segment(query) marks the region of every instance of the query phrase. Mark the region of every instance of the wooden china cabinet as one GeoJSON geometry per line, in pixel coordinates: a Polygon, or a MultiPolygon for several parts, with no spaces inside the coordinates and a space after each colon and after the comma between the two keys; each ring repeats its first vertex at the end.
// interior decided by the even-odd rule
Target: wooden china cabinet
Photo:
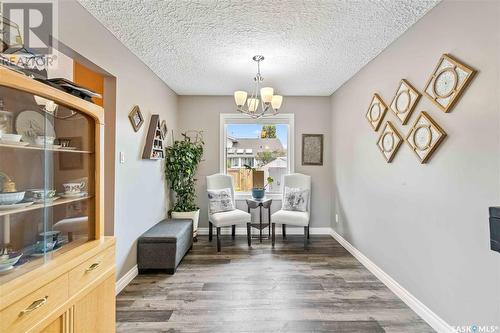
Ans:
{"type": "Polygon", "coordinates": [[[101,107],[21,74],[0,66],[0,332],[115,332],[115,238],[104,236],[103,205],[103,165],[104,111],[101,107]]]}

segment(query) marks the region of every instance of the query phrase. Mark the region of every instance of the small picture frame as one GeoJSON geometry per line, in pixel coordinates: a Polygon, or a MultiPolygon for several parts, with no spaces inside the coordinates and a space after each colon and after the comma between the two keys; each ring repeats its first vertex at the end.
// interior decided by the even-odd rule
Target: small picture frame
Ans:
{"type": "Polygon", "coordinates": [[[168,128],[167,125],[166,120],[162,120],[160,127],[161,134],[162,140],[166,140],[168,132],[168,128]]]}
{"type": "Polygon", "coordinates": [[[135,105],[132,109],[128,116],[135,132],[137,132],[143,124],[144,122],[144,118],[142,114],[138,105],[135,105]]]}
{"type": "Polygon", "coordinates": [[[302,165],[312,165],[319,166],[323,165],[323,134],[302,134],[302,165]]]}

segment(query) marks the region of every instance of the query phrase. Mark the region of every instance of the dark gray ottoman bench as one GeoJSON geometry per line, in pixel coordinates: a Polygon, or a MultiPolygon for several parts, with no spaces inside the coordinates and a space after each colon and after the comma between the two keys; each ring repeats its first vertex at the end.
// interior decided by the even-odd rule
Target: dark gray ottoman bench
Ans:
{"type": "Polygon", "coordinates": [[[174,274],[177,267],[186,253],[192,248],[193,242],[193,223],[191,219],[179,219],[173,220],[168,219],[160,222],[148,230],[138,239],[137,258],[139,273],[146,273],[160,270],[165,271],[169,274],[174,274]]]}

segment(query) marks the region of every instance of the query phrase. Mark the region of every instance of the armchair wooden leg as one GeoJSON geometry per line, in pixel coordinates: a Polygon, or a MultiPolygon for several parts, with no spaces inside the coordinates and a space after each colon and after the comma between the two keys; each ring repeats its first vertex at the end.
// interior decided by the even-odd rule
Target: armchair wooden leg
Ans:
{"type": "Polygon", "coordinates": [[[282,235],[283,239],[286,239],[286,225],[284,224],[282,224],[282,235]]]}
{"type": "Polygon", "coordinates": [[[235,237],[236,225],[232,225],[232,238],[234,241],[235,237]]]}
{"type": "Polygon", "coordinates": [[[251,224],[249,223],[247,223],[247,236],[248,246],[251,247],[251,224]]]}
{"type": "Polygon", "coordinates": [[[276,247],[275,246],[275,223],[272,223],[272,248],[276,247]]]}
{"type": "Polygon", "coordinates": [[[310,228],[308,225],[307,230],[307,239],[310,239],[310,228]]]}
{"type": "Polygon", "coordinates": [[[305,226],[304,229],[304,246],[306,249],[308,242],[308,236],[309,230],[308,232],[309,227],[305,226]]]}
{"type": "Polygon", "coordinates": [[[209,242],[211,242],[213,237],[213,226],[212,222],[209,221],[209,242]]]}
{"type": "Polygon", "coordinates": [[[216,229],[217,235],[217,252],[220,252],[221,250],[221,238],[220,240],[221,227],[217,227],[216,229]]]}

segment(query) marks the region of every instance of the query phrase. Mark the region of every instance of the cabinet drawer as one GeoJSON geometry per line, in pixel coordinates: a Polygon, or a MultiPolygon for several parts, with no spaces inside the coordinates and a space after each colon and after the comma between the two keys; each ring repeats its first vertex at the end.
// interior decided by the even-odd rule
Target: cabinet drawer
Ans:
{"type": "Polygon", "coordinates": [[[0,322],[1,332],[23,332],[27,331],[55,310],[68,299],[68,273],[61,276],[10,306],[3,310],[0,314],[1,321],[0,322]]]}
{"type": "Polygon", "coordinates": [[[115,254],[114,245],[84,262],[69,272],[69,293],[71,297],[89,284],[95,279],[114,265],[114,258],[115,254]]]}

